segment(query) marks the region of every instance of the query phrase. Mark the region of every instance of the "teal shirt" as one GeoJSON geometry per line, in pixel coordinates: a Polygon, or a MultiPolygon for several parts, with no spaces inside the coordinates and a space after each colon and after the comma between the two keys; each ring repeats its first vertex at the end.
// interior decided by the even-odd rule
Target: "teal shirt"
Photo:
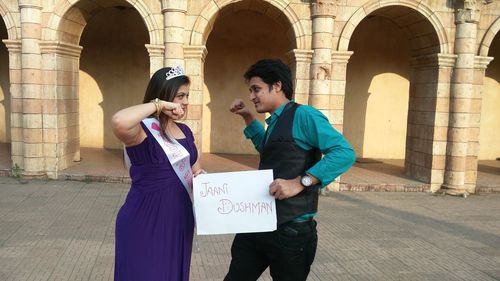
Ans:
{"type": "MultiPolygon", "coordinates": [[[[297,109],[294,117],[292,131],[292,136],[297,144],[302,148],[306,150],[317,148],[322,152],[323,158],[308,170],[306,172],[320,180],[322,188],[334,181],[340,175],[348,170],[353,164],[355,160],[355,153],[351,146],[339,132],[332,127],[325,115],[313,107],[306,105],[301,105],[297,109]]],[[[263,125],[255,120],[244,129],[245,136],[251,140],[257,151],[261,152],[265,130],[263,125]]],[[[276,109],[270,117],[265,120],[268,126],[267,138],[270,135],[274,127],[286,104],[276,109]]],[[[305,219],[315,215],[315,213],[300,217],[305,219]]]]}

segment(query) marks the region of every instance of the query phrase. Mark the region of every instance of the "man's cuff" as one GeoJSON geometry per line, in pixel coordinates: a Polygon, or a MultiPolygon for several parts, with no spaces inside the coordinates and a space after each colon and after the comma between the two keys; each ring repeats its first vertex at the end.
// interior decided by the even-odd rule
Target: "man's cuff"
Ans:
{"type": "Polygon", "coordinates": [[[263,126],[256,120],[253,120],[244,130],[244,134],[247,139],[251,139],[252,138],[263,130],[264,130],[263,126]]]}
{"type": "Polygon", "coordinates": [[[319,183],[316,185],[318,185],[322,188],[323,188],[328,184],[323,184],[323,178],[318,175],[319,174],[317,170],[317,169],[314,168],[314,165],[313,167],[306,171],[306,173],[314,177],[319,180],[319,183]]]}

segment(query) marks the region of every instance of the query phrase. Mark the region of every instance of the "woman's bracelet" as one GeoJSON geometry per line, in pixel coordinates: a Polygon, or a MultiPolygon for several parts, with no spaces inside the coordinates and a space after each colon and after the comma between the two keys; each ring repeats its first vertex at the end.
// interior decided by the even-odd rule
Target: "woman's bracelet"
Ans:
{"type": "Polygon", "coordinates": [[[150,101],[150,102],[154,104],[156,109],[156,113],[155,111],[154,116],[158,118],[160,115],[161,111],[161,107],[159,98],[156,98],[150,101]]]}

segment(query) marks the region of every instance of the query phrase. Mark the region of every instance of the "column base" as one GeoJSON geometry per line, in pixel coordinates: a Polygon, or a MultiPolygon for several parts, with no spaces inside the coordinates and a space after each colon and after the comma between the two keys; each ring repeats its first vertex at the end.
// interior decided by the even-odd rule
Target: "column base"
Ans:
{"type": "Polygon", "coordinates": [[[457,196],[461,197],[466,198],[471,194],[475,193],[474,189],[470,189],[465,186],[459,186],[443,184],[442,186],[441,184],[441,189],[436,192],[438,193],[442,193],[448,195],[457,196]]]}

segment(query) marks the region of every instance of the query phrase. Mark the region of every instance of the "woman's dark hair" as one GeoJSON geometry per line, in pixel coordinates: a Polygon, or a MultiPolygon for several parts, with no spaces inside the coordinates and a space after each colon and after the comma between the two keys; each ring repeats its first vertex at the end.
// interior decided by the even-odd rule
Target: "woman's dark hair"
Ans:
{"type": "MultiPolygon", "coordinates": [[[[147,103],[156,98],[165,101],[172,102],[180,87],[184,85],[189,85],[190,81],[189,77],[184,75],[172,78],[168,80],[166,78],[166,74],[172,67],[167,67],[158,70],[154,73],[150,80],[148,85],[144,96],[143,103],[147,103]]],[[[169,117],[161,111],[159,118],[159,121],[162,129],[161,134],[168,139],[170,139],[168,135],[166,135],[165,131],[168,121],[169,117]]],[[[186,113],[183,115],[186,116],[186,113]]]]}
{"type": "Polygon", "coordinates": [[[283,90],[287,99],[291,100],[293,97],[293,88],[292,77],[290,68],[279,59],[263,59],[258,61],[248,69],[244,75],[244,78],[248,81],[253,77],[259,77],[268,85],[270,90],[273,84],[279,81],[281,82],[283,90]]]}

